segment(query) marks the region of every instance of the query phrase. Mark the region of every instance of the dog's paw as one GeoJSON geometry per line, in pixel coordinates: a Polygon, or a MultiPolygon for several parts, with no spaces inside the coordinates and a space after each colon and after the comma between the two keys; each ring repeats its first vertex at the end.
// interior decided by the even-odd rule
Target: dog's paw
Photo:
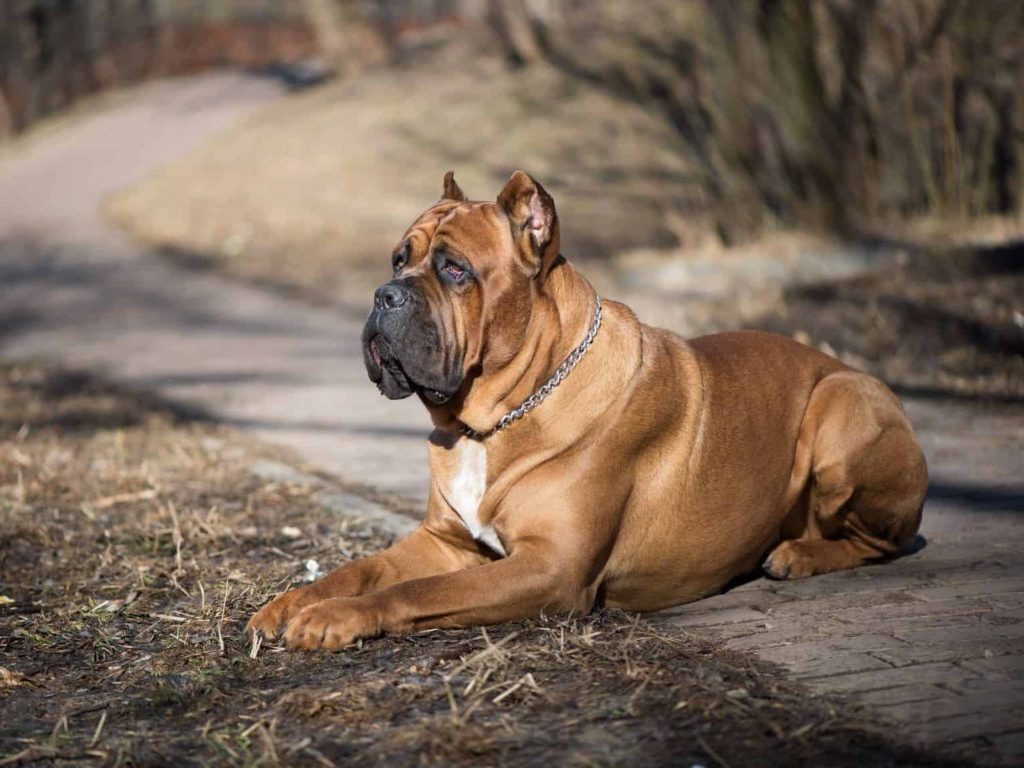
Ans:
{"type": "Polygon", "coordinates": [[[762,566],[763,571],[771,578],[781,580],[791,580],[809,577],[815,574],[813,563],[800,548],[800,542],[795,540],[787,540],[778,545],[768,556],[762,566]]]}
{"type": "Polygon", "coordinates": [[[289,621],[305,607],[318,601],[319,597],[312,592],[307,586],[289,591],[280,595],[253,615],[246,627],[246,634],[251,637],[258,632],[268,638],[274,638],[280,635],[289,621]]]}
{"type": "Polygon", "coordinates": [[[330,598],[301,609],[290,622],[285,633],[285,641],[290,649],[340,649],[354,644],[358,639],[372,637],[381,634],[380,622],[365,599],[355,598],[330,598]]]}

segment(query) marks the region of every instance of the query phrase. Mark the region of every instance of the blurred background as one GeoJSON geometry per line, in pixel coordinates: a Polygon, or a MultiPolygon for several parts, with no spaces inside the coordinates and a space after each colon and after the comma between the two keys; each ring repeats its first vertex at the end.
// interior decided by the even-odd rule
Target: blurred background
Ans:
{"type": "Polygon", "coordinates": [[[309,300],[361,309],[386,272],[386,254],[411,218],[437,197],[442,173],[451,167],[470,198],[491,199],[514,168],[528,169],[554,193],[562,217],[565,254],[583,264],[602,291],[637,304],[645,318],[692,334],[729,326],[762,327],[798,336],[910,390],[1013,399],[1024,397],[1024,288],[1020,245],[1024,188],[1024,4],[1010,0],[768,0],[728,3],[705,0],[653,0],[643,3],[561,0],[7,0],[0,15],[0,140],[15,146],[40,126],[144,81],[229,68],[278,83],[289,91],[186,155],[103,195],[106,219],[166,256],[299,293],[309,300]]]}

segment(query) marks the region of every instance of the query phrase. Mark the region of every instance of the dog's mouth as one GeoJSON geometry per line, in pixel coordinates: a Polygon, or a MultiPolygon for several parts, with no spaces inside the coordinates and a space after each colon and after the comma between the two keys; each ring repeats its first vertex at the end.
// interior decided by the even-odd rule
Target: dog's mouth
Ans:
{"type": "Polygon", "coordinates": [[[451,395],[440,390],[424,387],[419,387],[417,390],[425,400],[434,405],[442,405],[446,403],[451,399],[451,395]]]}
{"type": "Polygon", "coordinates": [[[453,394],[418,382],[409,374],[386,338],[380,333],[371,338],[367,345],[367,367],[369,376],[381,393],[390,399],[402,399],[414,393],[420,394],[425,401],[434,405],[442,405],[448,402],[453,394]]]}
{"type": "Polygon", "coordinates": [[[412,394],[414,390],[414,386],[403,368],[400,360],[384,337],[378,334],[368,342],[366,360],[369,377],[374,382],[381,393],[390,399],[401,399],[412,394]]]}

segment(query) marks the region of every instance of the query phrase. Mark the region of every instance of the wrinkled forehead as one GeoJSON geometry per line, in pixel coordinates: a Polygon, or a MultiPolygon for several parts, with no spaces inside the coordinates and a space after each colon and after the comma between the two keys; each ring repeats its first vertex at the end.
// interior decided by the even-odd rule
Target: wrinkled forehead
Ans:
{"type": "Polygon", "coordinates": [[[492,203],[443,201],[424,212],[407,231],[398,245],[396,251],[408,249],[407,262],[411,267],[426,256],[435,240],[443,241],[446,245],[457,249],[467,255],[492,251],[496,238],[501,238],[508,230],[508,224],[500,207],[492,203]]]}
{"type": "Polygon", "coordinates": [[[405,233],[395,249],[395,254],[407,249],[407,264],[413,265],[427,254],[429,247],[442,220],[460,204],[452,201],[445,201],[432,207],[420,215],[413,223],[405,233]]]}

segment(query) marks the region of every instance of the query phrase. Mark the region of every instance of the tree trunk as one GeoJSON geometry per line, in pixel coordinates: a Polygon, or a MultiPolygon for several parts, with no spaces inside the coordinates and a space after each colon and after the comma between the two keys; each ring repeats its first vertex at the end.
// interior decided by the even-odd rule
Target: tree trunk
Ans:
{"type": "Polygon", "coordinates": [[[347,74],[354,74],[372,65],[386,61],[388,54],[387,46],[381,36],[366,19],[357,0],[304,0],[307,18],[315,33],[319,47],[325,57],[338,71],[347,74]]]}
{"type": "Polygon", "coordinates": [[[537,33],[529,17],[523,0],[491,0],[490,6],[495,26],[501,37],[510,59],[517,65],[528,65],[544,59],[544,53],[537,33]]]}

